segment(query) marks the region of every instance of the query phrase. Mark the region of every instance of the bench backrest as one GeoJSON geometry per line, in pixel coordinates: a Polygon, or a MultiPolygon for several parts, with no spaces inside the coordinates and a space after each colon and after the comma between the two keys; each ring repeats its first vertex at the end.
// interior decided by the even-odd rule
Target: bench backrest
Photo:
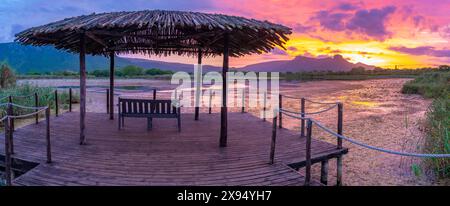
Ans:
{"type": "Polygon", "coordinates": [[[154,100],[132,99],[125,99],[119,98],[119,106],[121,111],[119,112],[122,114],[163,114],[161,115],[168,114],[179,114],[179,110],[174,104],[173,105],[171,100],[154,100]]]}

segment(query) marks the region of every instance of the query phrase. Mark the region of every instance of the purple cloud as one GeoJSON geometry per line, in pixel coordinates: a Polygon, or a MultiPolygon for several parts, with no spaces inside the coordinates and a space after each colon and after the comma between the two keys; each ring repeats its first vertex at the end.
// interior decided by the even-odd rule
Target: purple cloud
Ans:
{"type": "Polygon", "coordinates": [[[367,10],[363,9],[356,12],[354,16],[350,19],[346,27],[351,30],[357,31],[360,33],[362,33],[374,38],[382,40],[391,34],[387,30],[385,24],[387,18],[390,14],[395,13],[396,7],[392,6],[388,6],[381,9],[373,9],[367,10]]]}
{"type": "Polygon", "coordinates": [[[345,29],[345,21],[349,16],[348,14],[342,13],[333,13],[329,11],[324,10],[316,13],[316,15],[311,19],[315,20],[319,20],[320,26],[326,29],[332,30],[335,31],[341,31],[345,29]]]}
{"type": "MultiPolygon", "coordinates": [[[[386,28],[386,22],[389,16],[395,12],[396,7],[392,6],[388,6],[383,8],[377,9],[372,9],[368,10],[364,9],[357,10],[353,12],[336,12],[325,10],[320,11],[315,14],[310,20],[317,20],[322,28],[334,31],[344,31],[348,33],[360,33],[379,40],[383,40],[391,34],[386,28]]],[[[347,10],[351,10],[349,5],[342,4],[340,7],[346,8],[347,10]]],[[[417,16],[416,21],[420,22],[422,19],[417,16]]]]}
{"type": "Polygon", "coordinates": [[[422,46],[420,47],[411,48],[405,47],[391,47],[388,49],[395,51],[407,54],[416,55],[422,55],[438,57],[450,57],[450,49],[436,49],[435,47],[427,46],[422,46]]]}
{"type": "Polygon", "coordinates": [[[275,55],[288,55],[286,51],[276,48],[270,52],[275,55]]]}
{"type": "Polygon", "coordinates": [[[353,11],[359,8],[359,6],[351,3],[346,2],[344,3],[339,4],[336,8],[343,11],[353,11]]]}
{"type": "Polygon", "coordinates": [[[317,30],[312,26],[307,26],[299,23],[297,24],[293,27],[293,29],[294,31],[300,33],[316,32],[315,31],[317,30]]]}

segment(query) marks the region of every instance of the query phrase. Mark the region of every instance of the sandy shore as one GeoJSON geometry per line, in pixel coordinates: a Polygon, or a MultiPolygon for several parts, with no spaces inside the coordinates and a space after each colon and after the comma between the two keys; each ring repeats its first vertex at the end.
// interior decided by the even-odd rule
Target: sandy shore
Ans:
{"type": "MultiPolygon", "coordinates": [[[[324,101],[329,102],[340,101],[344,103],[344,134],[348,136],[368,144],[389,149],[412,152],[419,152],[424,138],[423,125],[426,111],[431,101],[416,95],[405,95],[400,93],[401,87],[409,79],[382,79],[378,80],[352,81],[321,81],[301,83],[297,82],[282,82],[280,86],[281,93],[286,95],[309,98],[316,101],[324,101]]],[[[394,156],[361,148],[344,141],[344,146],[350,148],[350,153],[344,157],[344,185],[429,185],[433,183],[424,177],[416,177],[413,173],[411,167],[415,164],[421,165],[420,159],[394,156]]],[[[117,80],[117,86],[146,86],[159,88],[158,98],[169,98],[170,91],[176,85],[170,85],[168,81],[156,80],[117,80]]],[[[105,93],[88,92],[88,112],[105,112],[105,93]]],[[[78,80],[21,80],[25,82],[45,86],[74,86],[79,85],[78,80]]],[[[336,129],[336,110],[314,117],[329,127],[336,129]]],[[[299,120],[284,118],[284,127],[299,131],[299,120]]],[[[298,111],[300,104],[298,100],[291,100],[285,99],[283,104],[285,108],[298,111]]],[[[336,139],[315,129],[314,133],[316,137],[330,142],[335,143],[336,139]]],[[[94,86],[109,85],[108,80],[88,80],[88,85],[94,86]]],[[[330,166],[330,182],[333,183],[335,179],[335,161],[331,161],[330,166]]],[[[319,111],[322,107],[317,105],[307,104],[308,112],[319,111]]],[[[144,96],[152,97],[152,93],[145,93],[139,94],[133,93],[127,95],[144,96]]],[[[314,166],[315,176],[320,174],[320,164],[314,166]]],[[[256,115],[260,114],[258,109],[252,109],[250,112],[256,115]]],[[[185,109],[185,112],[192,112],[192,109],[185,109]]],[[[230,111],[239,111],[238,107],[230,111]]],[[[213,112],[220,112],[217,107],[213,112]]],[[[206,107],[201,112],[207,112],[206,107]]]]}

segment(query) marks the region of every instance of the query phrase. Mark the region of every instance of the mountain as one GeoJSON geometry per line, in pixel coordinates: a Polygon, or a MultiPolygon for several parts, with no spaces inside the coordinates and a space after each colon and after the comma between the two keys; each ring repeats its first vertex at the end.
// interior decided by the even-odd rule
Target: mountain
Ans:
{"type": "MultiPolygon", "coordinates": [[[[0,43],[0,62],[6,61],[15,69],[20,73],[36,72],[63,71],[69,70],[76,71],[79,69],[79,55],[58,50],[49,46],[39,47],[29,46],[25,46],[15,43],[0,43]]],[[[292,60],[265,62],[251,65],[241,68],[246,71],[267,72],[275,71],[284,72],[315,71],[349,71],[353,68],[361,66],[367,69],[373,69],[374,67],[360,63],[354,64],[349,62],[339,55],[328,58],[312,58],[299,56],[292,60]]],[[[134,65],[146,68],[156,68],[164,70],[193,72],[193,64],[173,63],[151,60],[116,57],[116,67],[120,68],[129,65],[134,65]]],[[[108,58],[101,56],[91,56],[87,55],[86,60],[87,71],[91,71],[97,69],[105,69],[109,68],[109,62],[108,58]]],[[[204,72],[213,71],[221,71],[221,67],[204,65],[204,72]]]]}
{"type": "MultiPolygon", "coordinates": [[[[79,55],[58,50],[53,47],[47,46],[39,47],[29,46],[25,46],[15,43],[0,43],[0,62],[6,62],[13,68],[20,73],[24,74],[30,72],[36,72],[65,71],[69,70],[76,71],[79,69],[79,55]]],[[[168,62],[130,58],[116,57],[115,63],[118,68],[130,65],[134,65],[146,68],[156,68],[164,70],[192,72],[194,68],[193,64],[170,63],[168,62]]],[[[102,56],[94,56],[86,55],[86,66],[88,71],[99,69],[105,69],[109,68],[109,59],[102,56]]],[[[204,71],[219,70],[221,69],[218,67],[204,65],[204,71]]]]}
{"type": "Polygon", "coordinates": [[[322,58],[313,58],[302,56],[298,56],[292,60],[277,61],[265,62],[251,65],[241,68],[246,71],[267,72],[277,71],[288,72],[299,72],[322,71],[349,71],[353,68],[358,67],[363,67],[369,70],[374,69],[374,66],[367,65],[362,63],[358,63],[354,64],[349,62],[340,55],[335,55],[334,57],[322,58]]]}

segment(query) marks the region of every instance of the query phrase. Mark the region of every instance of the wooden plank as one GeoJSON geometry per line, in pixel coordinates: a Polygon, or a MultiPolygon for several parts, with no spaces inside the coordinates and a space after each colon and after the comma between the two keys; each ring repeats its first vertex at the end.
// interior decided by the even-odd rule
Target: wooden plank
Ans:
{"type": "MultiPolygon", "coordinates": [[[[200,124],[194,120],[194,114],[183,114],[183,132],[178,132],[173,120],[159,119],[153,122],[154,130],[146,132],[145,120],[130,118],[126,130],[117,131],[115,122],[105,120],[106,114],[90,113],[86,116],[87,134],[89,138],[89,146],[78,146],[77,134],[79,130],[76,123],[79,113],[63,113],[56,119],[51,119],[51,149],[52,164],[46,164],[46,124],[32,124],[22,128],[18,128],[15,134],[16,148],[16,158],[41,163],[40,165],[24,175],[14,180],[14,185],[143,185],[245,185],[303,185],[305,178],[303,173],[298,173],[287,165],[291,161],[305,161],[305,146],[306,138],[299,139],[297,132],[286,130],[278,130],[277,148],[274,165],[267,164],[271,143],[270,136],[274,126],[249,114],[229,113],[229,148],[217,148],[217,134],[220,130],[220,114],[207,115],[200,124]]],[[[332,155],[347,149],[337,150],[335,145],[313,139],[311,143],[311,163],[324,157],[336,157],[332,155]]],[[[309,185],[320,185],[319,181],[312,178],[309,185]]],[[[0,153],[4,153],[4,148],[0,146],[0,153]]]]}

